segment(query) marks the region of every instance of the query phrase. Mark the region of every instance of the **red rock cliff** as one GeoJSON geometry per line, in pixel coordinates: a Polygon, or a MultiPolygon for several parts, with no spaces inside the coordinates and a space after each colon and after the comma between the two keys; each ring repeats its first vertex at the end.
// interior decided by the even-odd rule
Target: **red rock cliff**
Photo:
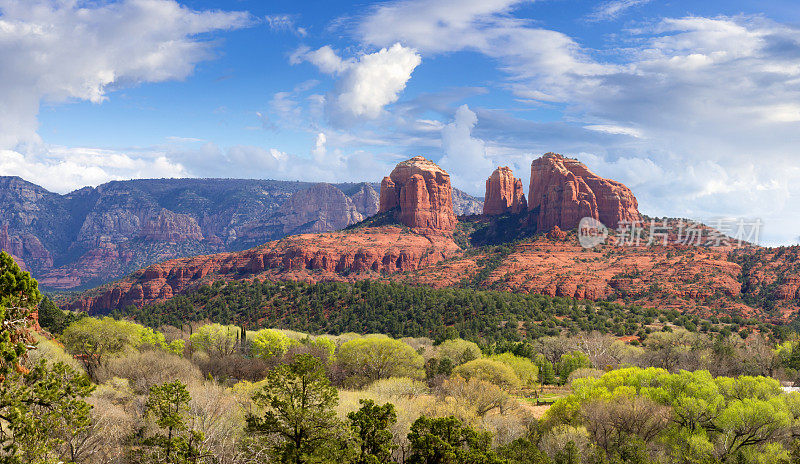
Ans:
{"type": "Polygon", "coordinates": [[[103,313],[132,304],[140,306],[157,301],[168,299],[194,285],[219,279],[248,279],[299,280],[313,282],[321,280],[348,281],[377,278],[385,274],[409,271],[428,266],[458,253],[459,248],[451,238],[443,235],[427,237],[402,231],[398,226],[372,229],[368,228],[356,232],[296,235],[244,251],[199,256],[162,262],[138,271],[127,278],[100,288],[88,295],[69,302],[65,307],[92,313],[103,313]]]}
{"type": "Polygon", "coordinates": [[[483,210],[483,214],[488,215],[501,215],[507,213],[518,213],[527,209],[527,203],[524,194],[521,179],[513,177],[513,171],[509,168],[504,166],[496,169],[486,181],[486,190],[483,210]]]}
{"type": "Polygon", "coordinates": [[[457,223],[452,204],[452,189],[449,175],[437,165],[421,156],[417,156],[409,160],[399,163],[388,177],[384,178],[381,185],[380,202],[379,212],[384,212],[399,207],[396,218],[404,224],[421,232],[438,232],[451,233],[457,223]]]}
{"type": "Polygon", "coordinates": [[[597,176],[579,161],[567,158],[555,153],[548,153],[532,162],[528,207],[538,231],[546,231],[556,226],[566,230],[575,228],[582,217],[592,217],[599,220],[609,228],[616,228],[620,221],[633,221],[642,219],[638,209],[638,203],[632,192],[623,184],[597,176]]]}

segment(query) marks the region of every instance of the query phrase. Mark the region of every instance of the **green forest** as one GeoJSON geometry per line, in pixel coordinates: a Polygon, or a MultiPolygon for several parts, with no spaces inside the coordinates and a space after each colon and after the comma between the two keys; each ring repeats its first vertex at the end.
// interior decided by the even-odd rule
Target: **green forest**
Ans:
{"type": "Polygon", "coordinates": [[[113,312],[113,316],[130,318],[152,327],[163,325],[179,326],[185,323],[204,320],[243,326],[247,328],[275,327],[314,333],[382,333],[396,337],[429,337],[436,340],[455,336],[488,344],[500,340],[534,340],[541,337],[592,331],[619,336],[637,336],[644,340],[651,332],[675,326],[694,332],[728,335],[733,332],[745,334],[755,331],[785,338],[789,330],[762,322],[724,315],[706,319],[672,310],[661,311],[651,308],[607,302],[584,301],[540,295],[458,288],[433,289],[429,287],[361,281],[354,283],[323,282],[319,283],[255,281],[218,281],[163,302],[139,308],[132,306],[113,312]]]}

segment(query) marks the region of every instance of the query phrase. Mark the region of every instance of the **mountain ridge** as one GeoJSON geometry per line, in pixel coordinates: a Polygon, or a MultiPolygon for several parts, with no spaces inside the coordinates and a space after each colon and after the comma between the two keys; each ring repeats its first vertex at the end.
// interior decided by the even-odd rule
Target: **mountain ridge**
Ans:
{"type": "MultiPolygon", "coordinates": [[[[59,290],[90,288],[124,276],[136,270],[157,262],[179,257],[243,250],[292,234],[335,230],[364,219],[377,211],[379,183],[355,182],[334,184],[275,180],[207,178],[150,179],[113,181],[94,187],[86,187],[64,194],[55,193],[17,176],[0,176],[0,202],[4,207],[0,213],[0,248],[10,252],[37,278],[44,289],[59,290]]],[[[460,192],[462,213],[480,212],[481,200],[460,192]]]]}

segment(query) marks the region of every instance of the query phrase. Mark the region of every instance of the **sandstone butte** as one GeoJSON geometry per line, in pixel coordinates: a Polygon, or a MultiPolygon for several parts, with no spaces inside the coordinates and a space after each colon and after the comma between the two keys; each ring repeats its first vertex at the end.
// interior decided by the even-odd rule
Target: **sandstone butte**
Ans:
{"type": "Polygon", "coordinates": [[[384,177],[381,184],[379,213],[396,210],[395,217],[398,221],[416,231],[425,234],[438,233],[451,234],[457,223],[452,204],[452,189],[449,175],[436,164],[419,155],[398,164],[388,177],[384,177]]]}
{"type": "Polygon", "coordinates": [[[483,215],[500,215],[508,213],[517,214],[527,209],[527,204],[523,190],[522,181],[518,178],[514,178],[512,170],[508,167],[503,166],[497,168],[486,181],[486,187],[483,211],[483,215]]]}
{"type": "MultiPolygon", "coordinates": [[[[582,248],[568,225],[580,219],[583,209],[613,228],[617,221],[639,219],[635,198],[624,185],[595,176],[580,163],[551,153],[533,162],[534,196],[541,230],[549,232],[514,245],[511,253],[501,259],[486,277],[485,267],[492,257],[485,252],[464,254],[449,233],[456,224],[450,203],[440,196],[450,191],[449,176],[436,165],[420,157],[399,164],[390,177],[385,178],[381,195],[381,211],[395,210],[422,235],[393,226],[363,227],[341,232],[298,235],[271,242],[249,250],[166,261],[141,270],[120,281],[83,294],[65,305],[68,309],[102,313],[131,304],[139,306],[166,299],[206,282],[251,279],[352,282],[365,279],[440,287],[457,285],[479,278],[478,287],[592,300],[623,300],[649,307],[670,308],[705,316],[720,311],[786,323],[797,312],[800,293],[800,276],[800,246],[768,249],[753,246],[740,249],[679,246],[615,246],[612,242],[588,251],[582,248]],[[774,311],[744,305],[745,297],[758,297],[774,286],[774,311]]],[[[674,242],[678,229],[676,223],[666,223],[674,242]]]]}
{"type": "Polygon", "coordinates": [[[618,182],[600,177],[588,170],[586,166],[576,160],[567,158],[559,154],[549,153],[533,161],[531,167],[531,176],[528,200],[528,209],[531,214],[531,222],[535,222],[537,231],[547,231],[556,226],[563,230],[575,229],[582,217],[591,217],[597,219],[611,229],[616,229],[620,221],[636,221],[641,219],[637,201],[630,189],[618,182]]]}

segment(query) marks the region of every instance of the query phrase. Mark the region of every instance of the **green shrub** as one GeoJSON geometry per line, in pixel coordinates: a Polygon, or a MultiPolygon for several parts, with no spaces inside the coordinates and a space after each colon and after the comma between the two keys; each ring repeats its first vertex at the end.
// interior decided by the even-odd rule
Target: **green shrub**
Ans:
{"type": "Polygon", "coordinates": [[[538,367],[528,358],[517,356],[511,353],[506,352],[499,355],[492,356],[491,359],[499,361],[507,365],[512,368],[514,372],[521,381],[523,386],[527,386],[529,387],[535,385],[538,379],[538,367]]]}
{"type": "Polygon", "coordinates": [[[444,358],[448,358],[453,361],[455,365],[461,364],[480,358],[482,354],[480,349],[476,343],[460,339],[453,339],[445,341],[438,346],[437,352],[439,357],[444,358]]]}
{"type": "Polygon", "coordinates": [[[504,388],[519,388],[521,385],[521,381],[514,371],[509,365],[494,359],[483,358],[471,361],[456,367],[453,371],[453,375],[458,375],[468,380],[474,378],[484,380],[504,388]]]}
{"type": "Polygon", "coordinates": [[[386,337],[369,337],[351,340],[343,344],[337,352],[337,364],[352,385],[363,385],[382,378],[395,377],[401,377],[422,378],[424,374],[423,367],[423,358],[415,350],[405,343],[386,337]]]}

